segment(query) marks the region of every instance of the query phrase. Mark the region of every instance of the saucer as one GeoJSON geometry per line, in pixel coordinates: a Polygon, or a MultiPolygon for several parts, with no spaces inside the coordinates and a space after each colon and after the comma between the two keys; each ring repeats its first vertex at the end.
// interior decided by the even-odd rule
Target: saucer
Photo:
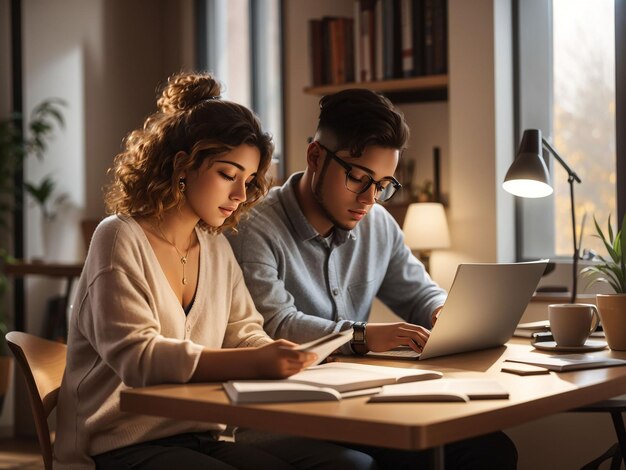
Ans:
{"type": "Polygon", "coordinates": [[[599,351],[605,349],[607,346],[607,342],[599,340],[594,340],[588,339],[583,346],[558,346],[555,341],[550,341],[534,343],[531,343],[533,347],[539,350],[562,352],[584,352],[599,351]]]}

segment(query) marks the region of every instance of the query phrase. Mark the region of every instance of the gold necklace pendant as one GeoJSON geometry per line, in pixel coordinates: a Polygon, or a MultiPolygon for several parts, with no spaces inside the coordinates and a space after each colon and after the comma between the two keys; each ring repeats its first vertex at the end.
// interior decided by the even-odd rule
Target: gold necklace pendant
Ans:
{"type": "MultiPolygon", "coordinates": [[[[187,257],[186,255],[182,257],[181,257],[180,261],[182,265],[183,275],[182,279],[182,283],[183,285],[187,285],[187,280],[185,274],[185,266],[187,261],[187,257]]],[[[187,252],[188,254],[189,248],[189,247],[188,247],[187,252]]]]}
{"type": "Polygon", "coordinates": [[[159,223],[156,227],[162,239],[174,248],[176,252],[180,258],[180,262],[182,266],[182,284],[187,286],[187,279],[185,273],[185,266],[187,262],[188,254],[191,248],[193,232],[190,234],[189,239],[188,245],[186,251],[184,255],[179,251],[175,244],[168,239],[165,235],[159,223]]]}

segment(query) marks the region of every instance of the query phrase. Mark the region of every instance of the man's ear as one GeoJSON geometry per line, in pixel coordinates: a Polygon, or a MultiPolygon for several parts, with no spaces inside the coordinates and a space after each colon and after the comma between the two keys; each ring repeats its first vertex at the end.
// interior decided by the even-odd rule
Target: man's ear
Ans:
{"type": "Polygon", "coordinates": [[[319,144],[314,141],[309,144],[307,150],[307,167],[314,172],[318,171],[321,164],[322,154],[322,150],[319,144]]]}

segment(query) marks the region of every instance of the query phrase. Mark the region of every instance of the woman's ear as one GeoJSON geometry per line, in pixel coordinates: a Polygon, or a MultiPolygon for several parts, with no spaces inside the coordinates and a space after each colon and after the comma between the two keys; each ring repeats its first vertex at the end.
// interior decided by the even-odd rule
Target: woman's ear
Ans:
{"type": "MultiPolygon", "coordinates": [[[[178,173],[178,169],[182,167],[184,168],[188,166],[188,161],[190,157],[186,152],[182,151],[178,151],[174,157],[174,174],[178,173]]],[[[187,171],[183,170],[176,176],[179,178],[187,178],[187,171]]]]}

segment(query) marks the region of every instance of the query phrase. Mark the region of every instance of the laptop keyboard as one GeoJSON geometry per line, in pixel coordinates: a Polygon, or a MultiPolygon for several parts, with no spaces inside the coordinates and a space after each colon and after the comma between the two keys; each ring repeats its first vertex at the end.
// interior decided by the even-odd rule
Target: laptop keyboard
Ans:
{"type": "Polygon", "coordinates": [[[416,359],[421,355],[410,348],[398,348],[392,350],[381,352],[368,352],[365,356],[374,357],[404,359],[416,359]]]}

